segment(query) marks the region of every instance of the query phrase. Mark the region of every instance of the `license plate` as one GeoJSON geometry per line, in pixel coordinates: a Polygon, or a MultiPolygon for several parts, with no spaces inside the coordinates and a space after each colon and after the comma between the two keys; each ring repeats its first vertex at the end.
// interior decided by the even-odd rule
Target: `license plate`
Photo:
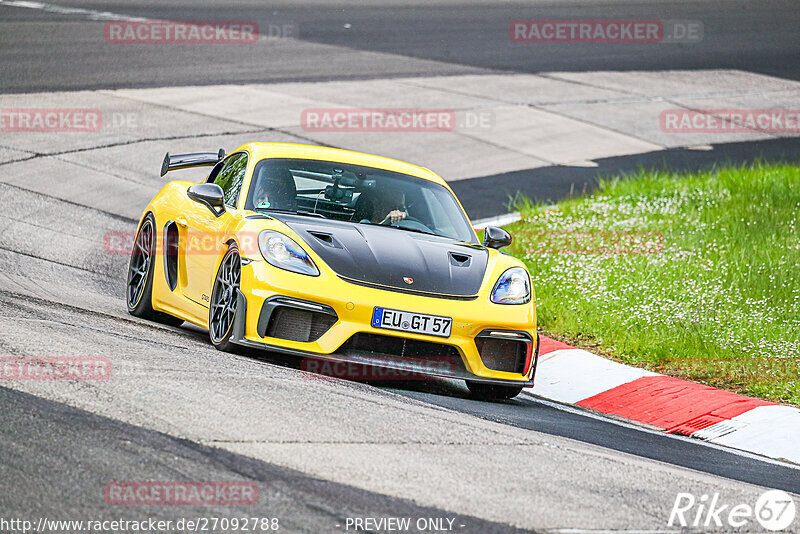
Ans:
{"type": "Polygon", "coordinates": [[[372,327],[443,337],[449,337],[451,332],[452,318],[448,317],[431,315],[376,307],[373,312],[372,327]]]}

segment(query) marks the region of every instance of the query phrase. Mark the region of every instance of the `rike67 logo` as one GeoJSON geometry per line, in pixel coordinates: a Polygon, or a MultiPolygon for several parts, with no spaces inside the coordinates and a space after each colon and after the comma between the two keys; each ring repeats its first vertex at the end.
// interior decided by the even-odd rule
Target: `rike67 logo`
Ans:
{"type": "Polygon", "coordinates": [[[667,525],[673,527],[704,529],[712,528],[753,530],[756,525],[752,523],[756,521],[764,530],[777,531],[788,529],[794,521],[796,513],[796,504],[789,494],[780,490],[769,490],[760,496],[754,506],[745,503],[733,504],[720,502],[720,496],[717,492],[710,496],[705,494],[698,498],[688,493],[678,493],[667,525]]]}

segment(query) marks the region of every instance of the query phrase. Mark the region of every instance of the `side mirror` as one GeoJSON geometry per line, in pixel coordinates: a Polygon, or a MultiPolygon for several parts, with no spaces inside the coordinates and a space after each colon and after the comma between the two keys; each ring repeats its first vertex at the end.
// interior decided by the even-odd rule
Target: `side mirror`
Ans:
{"type": "Polygon", "coordinates": [[[187,192],[187,196],[194,201],[204,204],[218,217],[225,211],[224,204],[224,194],[223,190],[218,184],[208,183],[201,183],[190,186],[187,192]]]}
{"type": "Polygon", "coordinates": [[[504,229],[492,226],[487,226],[484,231],[484,238],[483,245],[489,248],[499,249],[510,245],[512,241],[511,235],[506,231],[504,229]]]}

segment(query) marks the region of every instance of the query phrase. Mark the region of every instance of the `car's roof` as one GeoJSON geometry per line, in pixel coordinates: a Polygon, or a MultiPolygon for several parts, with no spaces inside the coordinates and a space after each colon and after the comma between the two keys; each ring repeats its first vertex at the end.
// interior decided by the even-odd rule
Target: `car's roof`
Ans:
{"type": "Polygon", "coordinates": [[[267,158],[278,158],[307,159],[339,162],[376,168],[410,175],[432,181],[446,186],[444,180],[436,174],[428,169],[401,161],[379,156],[341,149],[311,145],[265,142],[251,142],[237,148],[234,152],[245,150],[249,152],[254,159],[259,160],[267,158]]]}

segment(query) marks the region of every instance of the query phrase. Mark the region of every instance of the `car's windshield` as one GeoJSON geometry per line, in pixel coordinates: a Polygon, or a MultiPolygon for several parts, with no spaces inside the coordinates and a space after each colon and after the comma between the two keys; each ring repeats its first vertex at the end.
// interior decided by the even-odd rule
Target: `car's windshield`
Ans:
{"type": "Polygon", "coordinates": [[[263,159],[256,164],[245,207],[251,210],[302,213],[361,224],[378,224],[411,231],[432,234],[475,243],[476,237],[452,193],[439,184],[405,174],[369,167],[325,161],[298,159],[263,159]]]}

